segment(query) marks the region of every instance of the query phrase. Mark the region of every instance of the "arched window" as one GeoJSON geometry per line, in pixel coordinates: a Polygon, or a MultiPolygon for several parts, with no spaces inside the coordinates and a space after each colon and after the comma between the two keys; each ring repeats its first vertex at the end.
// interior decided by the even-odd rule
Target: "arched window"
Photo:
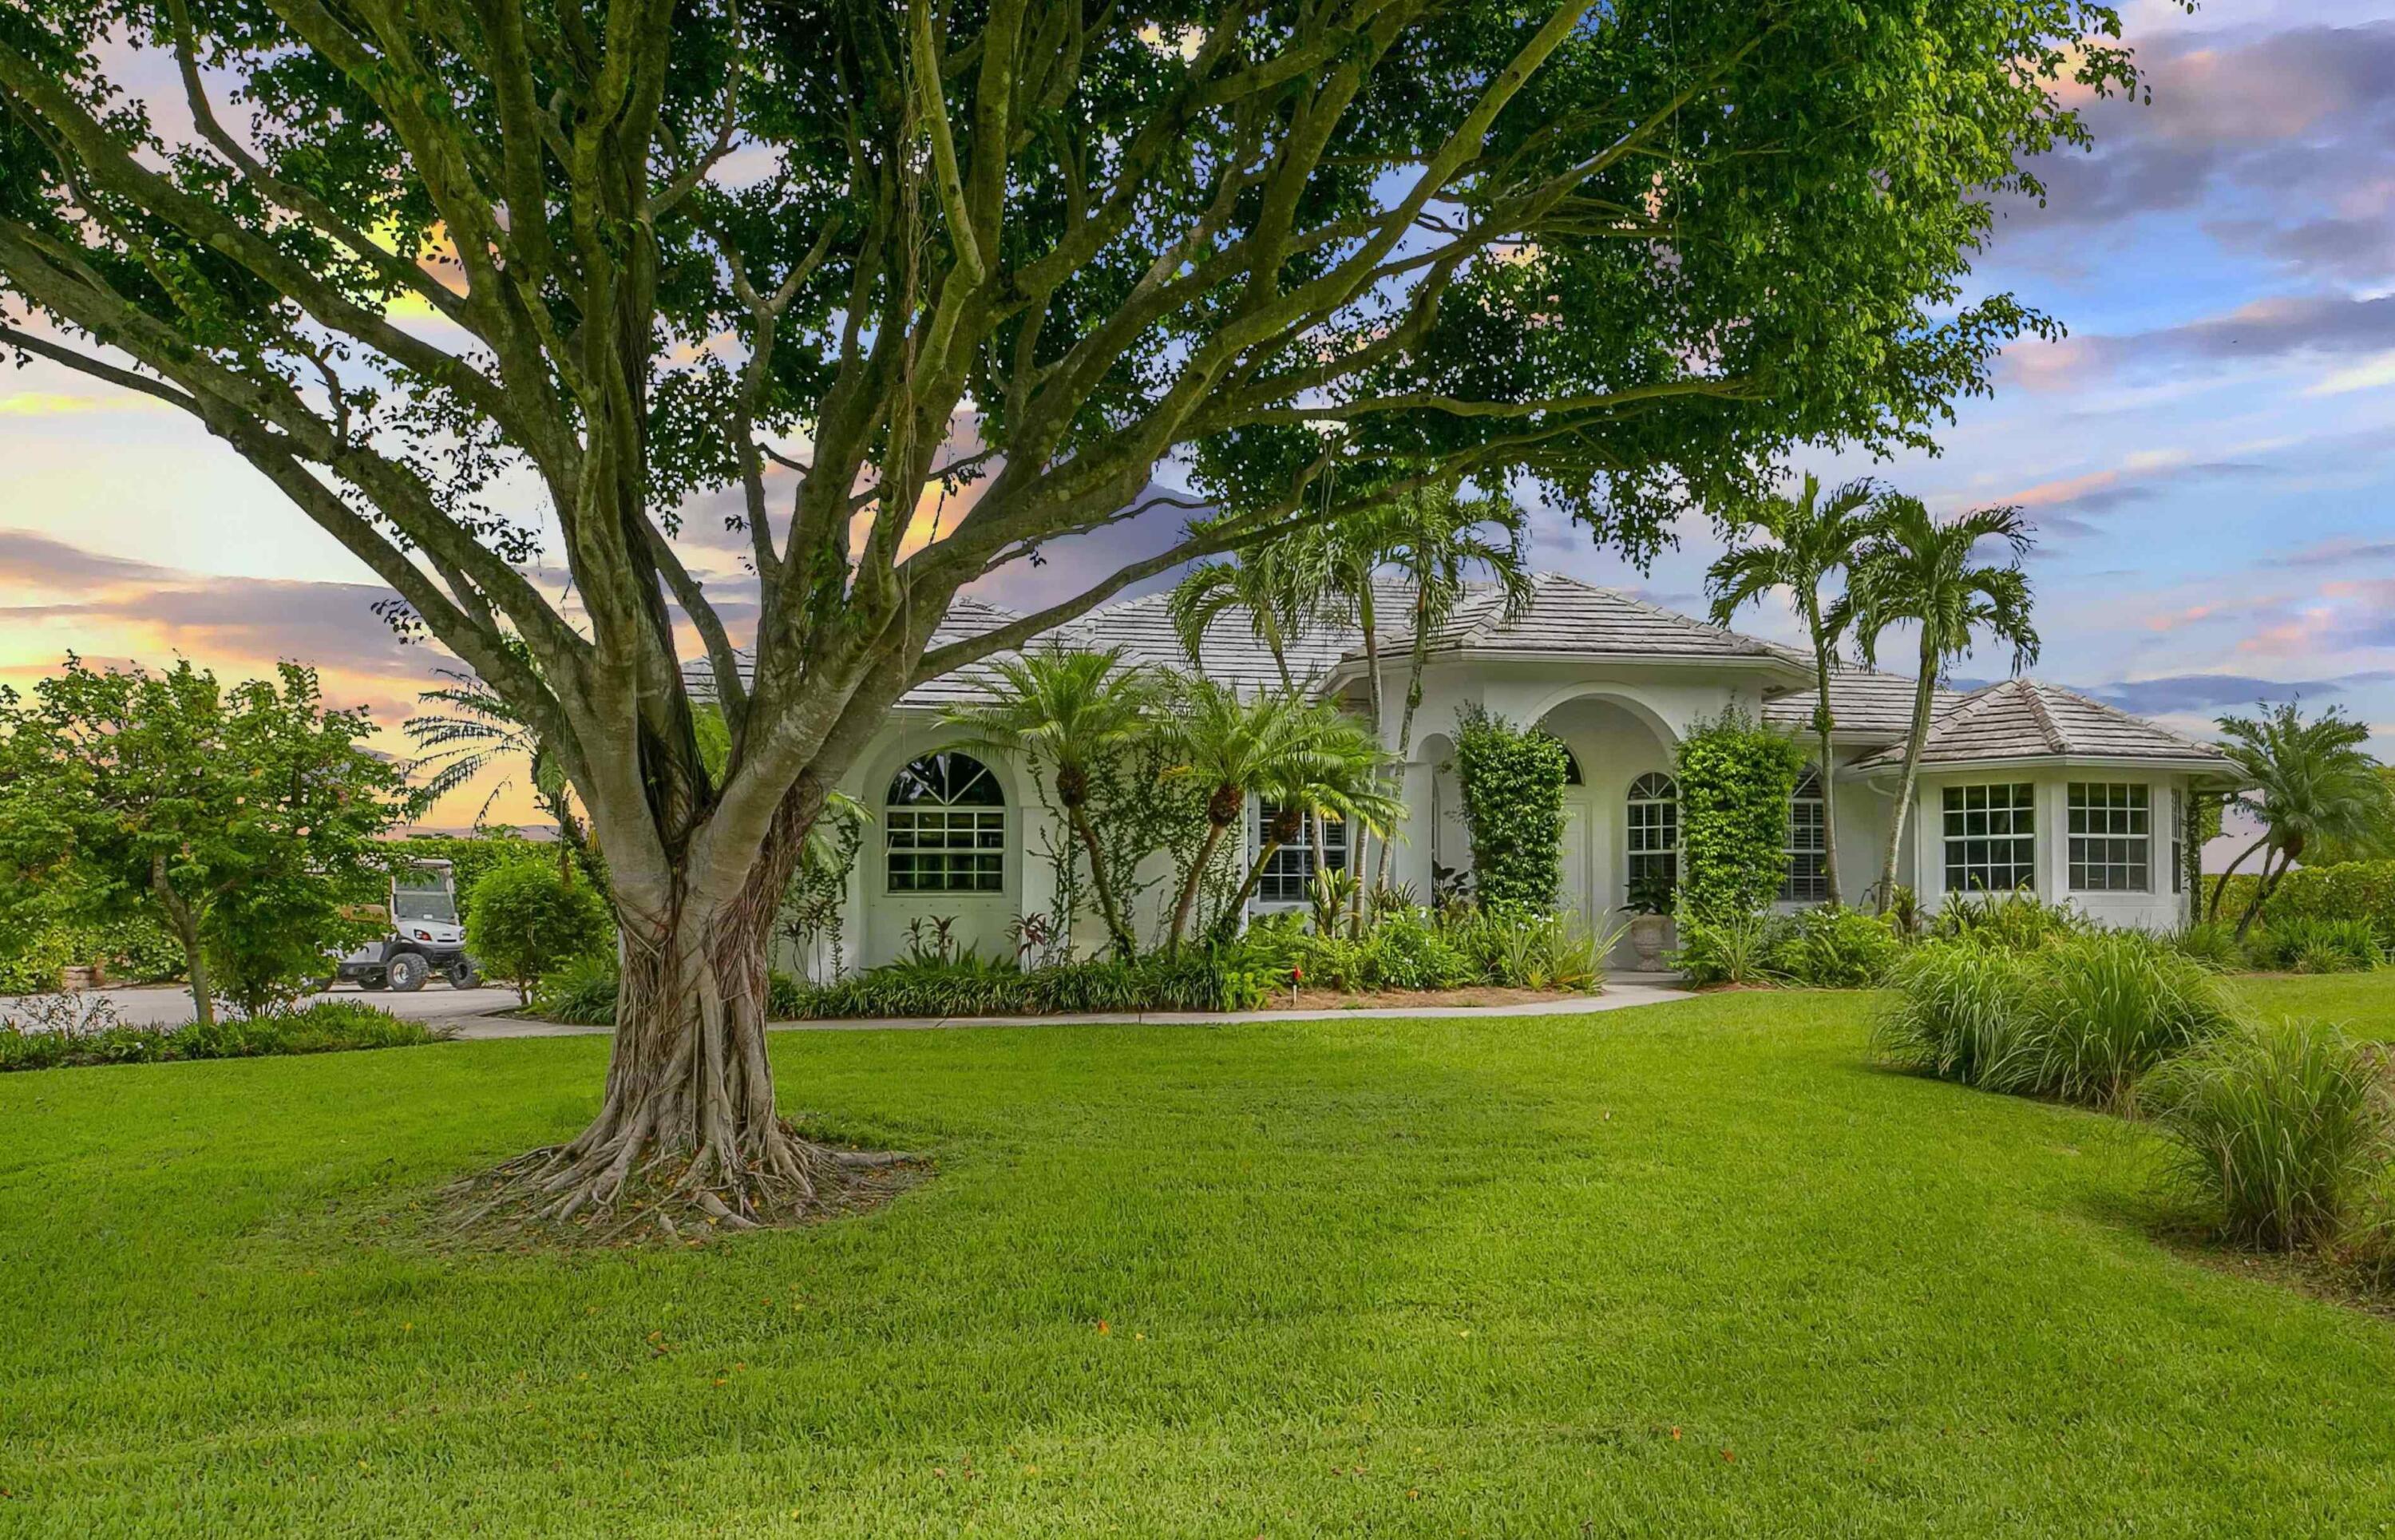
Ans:
{"type": "Polygon", "coordinates": [[[1782,901],[1818,903],[1827,899],[1825,805],[1817,774],[1808,770],[1792,791],[1787,841],[1788,870],[1779,895],[1782,901]]]}
{"type": "Polygon", "coordinates": [[[1676,785],[1670,776],[1652,771],[1638,777],[1628,790],[1626,828],[1627,880],[1633,885],[1653,877],[1671,883],[1676,883],[1679,843],[1679,821],[1676,785]]]}
{"type": "Polygon", "coordinates": [[[887,887],[891,893],[999,893],[1004,890],[1005,797],[997,778],[982,762],[961,752],[945,751],[919,757],[897,771],[885,793],[883,813],[887,862],[887,887]]]}
{"type": "Polygon", "coordinates": [[[1584,785],[1584,779],[1581,765],[1575,754],[1566,745],[1565,749],[1566,765],[1565,786],[1569,787],[1579,787],[1584,785]]]}

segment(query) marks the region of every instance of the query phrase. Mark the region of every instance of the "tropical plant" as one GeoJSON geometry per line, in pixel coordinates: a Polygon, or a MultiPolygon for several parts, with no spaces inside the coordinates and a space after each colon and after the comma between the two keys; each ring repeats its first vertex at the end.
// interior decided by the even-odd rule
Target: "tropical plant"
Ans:
{"type": "MultiPolygon", "coordinates": [[[[483,827],[492,806],[515,782],[508,767],[520,760],[532,795],[559,830],[559,875],[570,883],[576,863],[597,881],[587,824],[579,811],[564,763],[522,712],[472,671],[442,668],[434,672],[450,683],[418,694],[419,705],[435,709],[404,719],[401,727],[419,751],[409,768],[411,775],[429,773],[418,785],[428,806],[498,770],[471,820],[475,830],[483,827]]],[[[522,639],[509,634],[502,644],[523,668],[537,675],[538,666],[522,639]]]]}
{"type": "Polygon", "coordinates": [[[1674,782],[1677,790],[1679,843],[1676,903],[1682,912],[1703,918],[1734,918],[1760,910],[1776,898],[1787,872],[1792,795],[1806,766],[1805,752],[1793,739],[1732,706],[1714,720],[1695,722],[1682,734],[1674,750],[1674,782]]]}
{"type": "Polygon", "coordinates": [[[1847,591],[1833,605],[1825,625],[1854,628],[1864,662],[1875,665],[1879,642],[1888,627],[1908,621],[1917,626],[1918,674],[1900,782],[1877,889],[1884,908],[1897,885],[1900,844],[1916,793],[1921,757],[1931,722],[1935,688],[1952,662],[1970,651],[1979,632],[2010,647],[2014,673],[2035,661],[2041,643],[2031,621],[2032,588],[2018,561],[2033,545],[2033,528],[2016,507],[1982,508],[1941,523],[1916,498],[1886,493],[1873,508],[1874,535],[1849,561],[1847,591]],[[2001,565],[1977,561],[1977,550],[1989,540],[2008,548],[2015,560],[2001,565]]]}
{"type": "Polygon", "coordinates": [[[2242,939],[2289,870],[2317,840],[2357,843],[2381,837],[2395,821],[2395,805],[2378,763],[2362,748],[2372,729],[2334,707],[2307,721],[2298,701],[2289,700],[2252,717],[2224,715],[2217,719],[2224,751],[2235,763],[2247,783],[2234,801],[2263,825],[2264,833],[2237,856],[2215,886],[2206,917],[2216,919],[2230,874],[2256,851],[2265,852],[2262,877],[2236,926],[2242,939]]]}
{"type": "Polygon", "coordinates": [[[1754,984],[1774,981],[1778,976],[1774,960],[1775,939],[1770,917],[1761,911],[1697,913],[1684,903],[1676,920],[1677,949],[1666,960],[1687,982],[1698,986],[1754,984]]]}
{"type": "Polygon", "coordinates": [[[2162,1066],[2143,1083],[2138,1103],[2171,1142],[2180,1180],[2213,1204],[2226,1235],[2242,1243],[2281,1251],[2335,1237],[2353,1198],[2384,1162],[2388,1145],[2388,1108],[2370,1053],[2330,1025],[2289,1020],[2226,1032],[2162,1066]]]}
{"type": "Polygon", "coordinates": [[[1195,564],[1168,595],[1167,610],[1191,669],[1203,677],[1206,633],[1225,617],[1240,618],[1272,657],[1282,691],[1296,692],[1299,684],[1290,665],[1288,648],[1302,636],[1317,612],[1320,578],[1301,541],[1285,540],[1247,550],[1234,559],[1195,564]]]}
{"type": "Polygon", "coordinates": [[[408,805],[396,767],[361,747],[373,726],[365,710],[325,708],[314,671],[285,663],[275,680],[251,680],[227,690],[187,661],[160,675],[136,669],[97,671],[71,657],[62,671],[37,682],[30,703],[0,687],[0,886],[42,888],[53,913],[96,923],[144,912],[173,936],[182,954],[198,1021],[211,1022],[219,994],[251,1014],[297,992],[330,947],[355,936],[362,927],[340,913],[342,893],[375,883],[387,869],[388,847],[379,839],[408,805]]]}
{"type": "Polygon", "coordinates": [[[949,709],[947,720],[974,733],[981,743],[1026,755],[1050,781],[1067,825],[1087,856],[1096,900],[1115,954],[1127,959],[1137,950],[1131,924],[1112,880],[1112,870],[1090,803],[1099,763],[1139,737],[1152,724],[1155,687],[1145,670],[1124,663],[1119,649],[1096,652],[1051,646],[992,661],[981,684],[982,699],[949,709]]]}
{"type": "Polygon", "coordinates": [[[1540,912],[1554,909],[1562,877],[1563,796],[1568,772],[1568,752],[1552,735],[1505,721],[1474,701],[1458,717],[1455,759],[1472,853],[1474,891],[1478,902],[1490,907],[1510,905],[1540,912]]]}
{"type": "Polygon", "coordinates": [[[1833,907],[1843,903],[1837,855],[1836,790],[1832,680],[1844,633],[1853,619],[1851,611],[1824,600],[1824,586],[1845,577],[1877,527],[1874,506],[1879,488],[1870,480],[1848,481],[1823,497],[1819,479],[1807,471],[1796,498],[1770,496],[1732,515],[1730,533],[1734,545],[1708,569],[1706,583],[1714,624],[1728,627],[1740,609],[1777,590],[1787,589],[1806,633],[1815,664],[1816,697],[1810,723],[1818,741],[1815,760],[1822,801],[1826,899],[1833,907]]]}
{"type": "Polygon", "coordinates": [[[761,7],[718,0],[607,5],[31,3],[0,10],[5,346],[190,416],[395,591],[394,622],[434,636],[522,712],[570,770],[631,942],[606,1088],[592,1126],[481,1193],[501,1216],[579,1219],[626,1201],[659,1234],[699,1216],[737,1228],[838,1203],[839,1162],[783,1122],[762,1030],[772,917],[805,829],[905,691],[1064,625],[1135,580],[1379,500],[1383,486],[1327,496],[1338,469],[1416,456],[1409,480],[1520,478],[1642,558],[1691,505],[1736,502],[1796,443],[1924,445],[1952,398],[1982,388],[2003,340],[2049,323],[2005,293],[1956,301],[2005,195],[2036,188],[2032,158],[2090,139],[2077,105],[2135,82],[2105,6],[1872,7],[1823,0],[1519,11],[1455,6],[1261,18],[1066,6],[761,7]],[[943,625],[968,583],[1076,541],[1101,561],[1039,611],[994,628],[943,625]],[[1189,503],[1148,486],[1167,458],[1235,516],[1140,557],[1106,558],[1108,532],[1140,511],[1189,503]],[[746,543],[744,574],[693,573],[681,511],[721,500],[746,543]],[[924,494],[975,478],[971,511],[925,539],[924,494]],[[569,582],[530,581],[539,526],[505,505],[537,509],[569,582]],[[711,694],[726,724],[720,768],[702,755],[697,700],[711,694]],[[689,680],[681,612],[708,664],[689,680]],[[533,649],[538,677],[505,653],[509,633],[533,649]],[[181,101],[160,111],[150,81],[179,82],[181,101]]]}
{"type": "MultiPolygon", "coordinates": [[[[1311,703],[1295,721],[1273,764],[1264,768],[1250,789],[1254,795],[1276,804],[1276,816],[1265,824],[1258,850],[1234,896],[1215,923],[1218,943],[1235,934],[1240,916],[1275,855],[1309,820],[1317,830],[1326,820],[1335,819],[1383,838],[1408,813],[1402,800],[1392,792],[1386,773],[1390,758],[1368,729],[1328,702],[1311,703]]],[[[1317,882],[1327,876],[1317,868],[1317,882]]]]}
{"type": "Polygon", "coordinates": [[[1887,917],[1826,904],[1800,911],[1777,927],[1769,962],[1770,969],[1790,982],[1818,988],[1873,988],[1885,983],[1905,951],[1896,927],[1887,917]]]}

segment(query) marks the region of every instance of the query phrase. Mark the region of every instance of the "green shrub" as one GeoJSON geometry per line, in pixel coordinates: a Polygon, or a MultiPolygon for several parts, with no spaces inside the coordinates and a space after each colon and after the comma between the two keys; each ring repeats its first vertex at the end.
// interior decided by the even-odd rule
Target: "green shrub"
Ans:
{"type": "Polygon", "coordinates": [[[1825,906],[1799,911],[1778,927],[1766,966],[1790,983],[1818,988],[1875,988],[1885,983],[1903,954],[1903,944],[1889,922],[1862,910],[1825,906]]]}
{"type": "Polygon", "coordinates": [[[2027,1007],[2032,982],[2030,961],[2005,949],[1932,941],[1915,948],[1897,963],[1888,979],[1899,994],[1873,1025],[1873,1043],[1884,1058],[1900,1068],[1993,1091],[2013,1092],[2032,1089],[2037,1078],[2037,1053],[2027,1007]]]}
{"type": "MultiPolygon", "coordinates": [[[[2372,860],[2298,868],[2286,874],[2261,910],[2261,923],[2274,926],[2305,920],[2367,920],[2382,947],[2395,950],[2395,860],[2372,860]]],[[[2232,925],[2243,915],[2258,883],[2249,872],[2230,877],[2217,911],[2220,921],[2232,925]]],[[[2218,877],[2205,878],[2198,898],[2208,911],[2218,877]]]]}
{"type": "Polygon", "coordinates": [[[621,980],[616,959],[611,952],[573,958],[544,976],[532,991],[534,1012],[546,1020],[573,1025],[614,1026],[621,980]]]}
{"type": "Polygon", "coordinates": [[[2140,1102],[2175,1147],[2177,1175],[2214,1206],[2225,1233],[2242,1243],[2285,1250],[2335,1236],[2349,1202],[2385,1155],[2386,1111],[2367,1054],[2327,1025],[2288,1021],[2223,1033],[2157,1069],[2139,1091],[2140,1102]]]}
{"type": "Polygon", "coordinates": [[[1949,894],[1929,926],[1932,938],[1962,941],[2018,951],[2034,950],[2051,941],[2084,934],[2091,928],[2085,917],[2066,903],[2046,903],[2026,889],[2008,893],[1949,894]]]}
{"type": "Polygon", "coordinates": [[[477,883],[465,925],[468,950],[486,975],[513,981],[521,1000],[529,1000],[529,985],[572,960],[609,949],[609,915],[602,900],[588,882],[565,883],[550,864],[516,862],[497,866],[477,883]]]}
{"type": "Polygon", "coordinates": [[[1771,918],[1760,912],[1720,914],[1708,918],[1684,904],[1675,924],[1679,946],[1666,961],[1689,983],[1700,986],[1759,983],[1772,980],[1770,959],[1775,947],[1771,918]]]}
{"type": "Polygon", "coordinates": [[[1365,940],[1360,962],[1363,984],[1371,988],[1420,990],[1449,989],[1480,981],[1480,973],[1470,958],[1417,911],[1406,910],[1384,917],[1365,940]]]}
{"type": "Polygon", "coordinates": [[[2248,933],[2245,950],[2248,961],[2258,969],[2311,973],[2364,971],[2383,965],[2388,957],[2373,922],[2365,918],[2278,918],[2248,933]]]}
{"type": "Polygon", "coordinates": [[[1538,913],[1504,907],[1494,909],[1459,909],[1440,913],[1438,923],[1454,946],[1463,953],[1482,981],[1498,987],[1594,991],[1604,980],[1603,958],[1620,934],[1600,937],[1574,916],[1538,913]]]}
{"type": "Polygon", "coordinates": [[[790,975],[776,970],[769,972],[767,994],[767,1016],[770,1020],[787,1020],[798,1018],[809,986],[790,975]]]}
{"type": "Polygon", "coordinates": [[[2230,1024],[2231,1013],[2216,976],[2160,939],[2136,931],[2092,931],[2054,942],[2030,957],[2029,1029],[2037,1048],[2036,1089],[2078,1101],[2114,1106],[2129,1095],[2140,1076],[2170,1055],[2203,1042],[2230,1024]]]}
{"type": "Polygon", "coordinates": [[[1562,742],[1549,735],[1506,723],[1475,703],[1461,715],[1456,743],[1458,777],[1471,844],[1475,893],[1484,905],[1516,904],[1542,911],[1553,909],[1560,886],[1564,790],[1570,759],[1562,742]]]}
{"type": "Polygon", "coordinates": [[[2170,944],[2183,955],[2208,967],[2225,969],[2240,965],[2245,961],[2245,953],[2235,938],[2233,926],[2224,923],[2197,922],[2170,935],[2170,944]]]}
{"type": "Polygon", "coordinates": [[[0,1071],[100,1065],[274,1055],[419,1045],[446,1039],[451,1033],[354,1002],[323,1002],[298,1010],[271,1012],[246,1018],[221,1018],[210,1026],[139,1027],[123,1025],[109,1012],[88,1014],[67,997],[50,997],[23,1004],[14,1016],[0,1017],[0,1071]]]}
{"type": "Polygon", "coordinates": [[[1727,923],[1762,910],[1778,892],[1786,874],[1791,797],[1807,762],[1805,750],[1792,738],[1732,708],[1716,720],[1694,724],[1677,744],[1675,770],[1679,803],[1680,857],[1677,894],[1683,926],[1690,917],[1727,923]]]}

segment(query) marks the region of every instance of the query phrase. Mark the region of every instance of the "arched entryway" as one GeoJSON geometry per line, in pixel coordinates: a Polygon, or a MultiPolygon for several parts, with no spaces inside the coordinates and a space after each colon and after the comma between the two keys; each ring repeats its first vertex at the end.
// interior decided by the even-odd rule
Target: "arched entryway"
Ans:
{"type": "Polygon", "coordinates": [[[1675,867],[1677,845],[1676,790],[1672,781],[1675,738],[1663,721],[1641,702],[1592,690],[1555,703],[1538,718],[1538,725],[1562,741],[1571,756],[1572,773],[1565,790],[1566,824],[1562,855],[1563,882],[1557,906],[1583,916],[1601,928],[1621,918],[1633,879],[1642,872],[1675,867]]]}

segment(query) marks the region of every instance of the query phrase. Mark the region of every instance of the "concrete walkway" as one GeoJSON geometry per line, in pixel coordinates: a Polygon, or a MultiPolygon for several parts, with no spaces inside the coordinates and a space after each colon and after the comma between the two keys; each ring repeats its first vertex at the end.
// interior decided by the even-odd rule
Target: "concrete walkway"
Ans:
{"type": "MultiPolygon", "coordinates": [[[[1617,973],[1610,976],[1601,994],[1493,1006],[1441,1005],[1394,1008],[1358,1005],[1345,1008],[1240,1012],[1123,1012],[1029,1016],[964,1016],[782,1021],[770,1024],[773,1030],[861,1031],[1131,1024],[1184,1026],[1264,1022],[1297,1022],[1363,1018],[1369,1019],[1526,1016],[1586,1015],[1693,997],[1667,974],[1617,973]]],[[[496,1015],[445,1019],[460,1038],[472,1039],[604,1034],[608,1028],[569,1026],[496,1015]]]]}

